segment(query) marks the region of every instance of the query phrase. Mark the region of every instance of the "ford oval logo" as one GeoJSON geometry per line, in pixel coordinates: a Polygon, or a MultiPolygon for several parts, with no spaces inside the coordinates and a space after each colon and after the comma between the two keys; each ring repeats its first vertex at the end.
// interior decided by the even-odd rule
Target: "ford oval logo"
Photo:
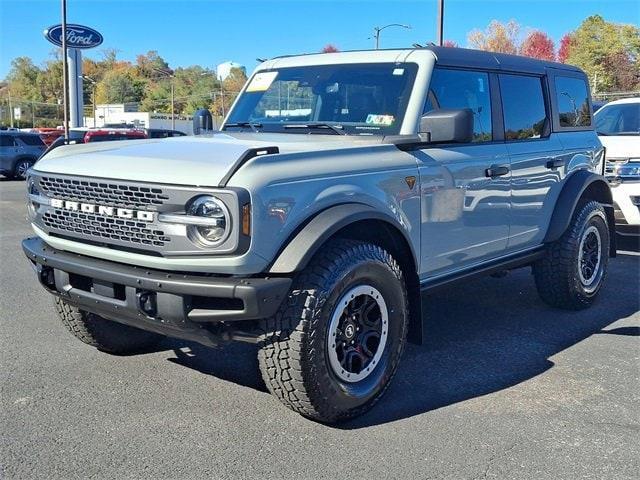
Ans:
{"type": "MultiPolygon", "coordinates": [[[[67,47],[71,48],[86,49],[95,47],[103,43],[103,36],[95,30],[85,26],[74,24],[67,24],[66,28],[67,34],[66,32],[67,47]]],[[[44,31],[45,37],[52,43],[58,46],[62,46],[62,25],[55,25],[44,31]]]]}

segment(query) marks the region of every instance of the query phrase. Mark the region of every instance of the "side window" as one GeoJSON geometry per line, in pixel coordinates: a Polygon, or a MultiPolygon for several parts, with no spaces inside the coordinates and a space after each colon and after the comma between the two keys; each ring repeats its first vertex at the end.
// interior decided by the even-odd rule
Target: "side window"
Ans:
{"type": "Polygon", "coordinates": [[[588,90],[585,80],[580,78],[570,77],[556,76],[555,80],[556,98],[559,115],[559,122],[561,127],[587,127],[591,126],[591,111],[589,103],[588,90]]]}
{"type": "Polygon", "coordinates": [[[18,137],[25,145],[32,146],[43,146],[44,144],[40,137],[37,135],[22,135],[18,137]]]}
{"type": "Polygon", "coordinates": [[[0,146],[5,147],[13,147],[14,145],[14,141],[12,137],[8,135],[0,135],[0,146]]]}
{"type": "Polygon", "coordinates": [[[474,115],[474,129],[473,142],[492,141],[491,104],[488,73],[483,72],[435,68],[433,72],[430,87],[424,109],[424,113],[440,108],[449,109],[458,109],[467,108],[471,109],[474,115]]]}
{"type": "Polygon", "coordinates": [[[505,128],[505,139],[508,141],[540,138],[546,135],[549,125],[545,105],[542,83],[542,79],[538,77],[504,74],[500,74],[499,79],[502,99],[505,128]]]}

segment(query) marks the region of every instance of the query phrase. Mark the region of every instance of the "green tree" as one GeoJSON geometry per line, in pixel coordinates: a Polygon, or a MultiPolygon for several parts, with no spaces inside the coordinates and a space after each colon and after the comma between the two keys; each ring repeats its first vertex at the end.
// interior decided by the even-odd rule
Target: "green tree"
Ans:
{"type": "Polygon", "coordinates": [[[582,68],[589,76],[593,90],[602,91],[627,90],[633,84],[635,89],[640,87],[640,29],[633,25],[623,25],[605,21],[600,15],[593,15],[584,20],[578,28],[569,34],[566,62],[582,68]],[[612,68],[618,64],[624,68],[612,68]]]}
{"type": "Polygon", "coordinates": [[[98,84],[96,94],[96,99],[97,103],[123,103],[134,102],[138,103],[142,101],[144,94],[146,85],[143,79],[136,77],[129,71],[114,70],[106,73],[102,80],[98,84]]]}

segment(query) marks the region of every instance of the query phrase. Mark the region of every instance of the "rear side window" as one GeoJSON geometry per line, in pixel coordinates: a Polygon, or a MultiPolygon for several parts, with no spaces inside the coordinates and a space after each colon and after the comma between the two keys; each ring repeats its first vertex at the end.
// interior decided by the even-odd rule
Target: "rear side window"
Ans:
{"type": "Polygon", "coordinates": [[[557,76],[555,78],[556,99],[558,107],[559,117],[559,123],[561,127],[587,127],[591,126],[591,112],[589,104],[588,90],[585,80],[581,78],[557,76]]]}
{"type": "Polygon", "coordinates": [[[41,138],[37,135],[22,135],[18,137],[22,142],[29,146],[44,146],[44,143],[41,138]]]}
{"type": "Polygon", "coordinates": [[[548,123],[542,84],[542,79],[538,77],[500,74],[499,77],[503,108],[506,140],[521,140],[541,138],[546,134],[548,123]]]}
{"type": "Polygon", "coordinates": [[[474,129],[473,142],[492,141],[491,103],[488,74],[484,72],[435,68],[433,73],[424,112],[441,108],[446,109],[460,109],[467,108],[471,109],[474,115],[474,129]]]}
{"type": "Polygon", "coordinates": [[[0,146],[3,147],[11,147],[15,145],[14,141],[12,137],[8,135],[0,135],[0,146]]]}

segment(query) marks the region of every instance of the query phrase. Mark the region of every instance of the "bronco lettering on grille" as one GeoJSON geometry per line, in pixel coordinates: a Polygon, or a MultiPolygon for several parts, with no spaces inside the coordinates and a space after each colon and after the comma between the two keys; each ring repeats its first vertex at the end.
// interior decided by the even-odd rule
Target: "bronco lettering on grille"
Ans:
{"type": "Polygon", "coordinates": [[[117,217],[125,219],[135,219],[147,222],[154,222],[154,212],[145,211],[114,207],[57,199],[55,199],[51,199],[51,206],[55,208],[59,208],[77,212],[92,213],[106,216],[117,217]]]}

